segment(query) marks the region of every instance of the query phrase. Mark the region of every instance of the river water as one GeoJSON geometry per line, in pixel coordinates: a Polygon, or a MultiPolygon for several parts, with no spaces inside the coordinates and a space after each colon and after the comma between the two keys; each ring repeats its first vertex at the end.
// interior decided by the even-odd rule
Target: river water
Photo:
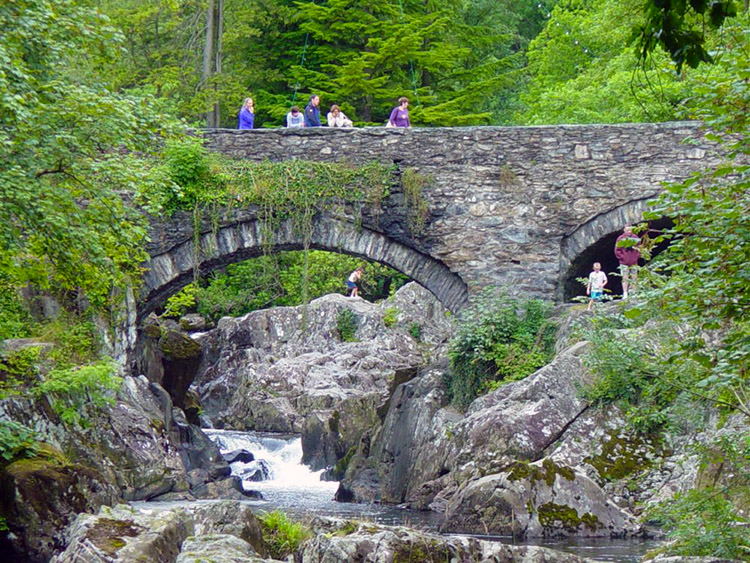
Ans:
{"type": "MultiPolygon", "coordinates": [[[[281,510],[293,516],[312,514],[370,521],[388,525],[404,525],[435,532],[439,523],[440,515],[434,512],[409,510],[386,505],[334,502],[333,497],[338,487],[338,482],[320,481],[321,471],[314,472],[301,463],[302,455],[300,436],[277,434],[216,430],[203,430],[219,447],[222,453],[240,449],[248,450],[254,454],[256,461],[247,463],[237,462],[231,464],[232,474],[242,477],[265,468],[270,477],[265,481],[242,480],[245,490],[257,490],[263,494],[264,500],[251,502],[261,510],[281,510]]],[[[511,537],[499,536],[474,536],[483,539],[512,544],[545,546],[597,560],[625,563],[637,562],[646,552],[659,546],[660,542],[645,540],[617,540],[584,538],[544,539],[516,541],[511,537]]]]}

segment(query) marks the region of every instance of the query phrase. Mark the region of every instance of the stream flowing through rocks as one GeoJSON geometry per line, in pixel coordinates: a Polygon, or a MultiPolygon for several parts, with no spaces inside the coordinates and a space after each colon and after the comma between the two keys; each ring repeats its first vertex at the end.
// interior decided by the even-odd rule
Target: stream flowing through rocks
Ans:
{"type": "MultiPolygon", "coordinates": [[[[367,520],[384,525],[404,525],[433,532],[437,531],[440,515],[434,512],[405,509],[390,505],[335,502],[332,498],[338,487],[338,482],[320,480],[323,471],[312,471],[301,463],[302,455],[301,439],[298,435],[206,429],[206,433],[219,447],[223,454],[243,449],[253,454],[254,460],[231,462],[232,474],[242,477],[245,490],[260,491],[265,499],[261,501],[246,501],[259,511],[280,510],[292,516],[312,514],[348,519],[367,520]]],[[[473,537],[510,544],[544,546],[600,561],[624,562],[638,562],[646,552],[659,546],[659,541],[649,540],[590,538],[573,538],[518,540],[508,536],[480,535],[473,537]]]]}

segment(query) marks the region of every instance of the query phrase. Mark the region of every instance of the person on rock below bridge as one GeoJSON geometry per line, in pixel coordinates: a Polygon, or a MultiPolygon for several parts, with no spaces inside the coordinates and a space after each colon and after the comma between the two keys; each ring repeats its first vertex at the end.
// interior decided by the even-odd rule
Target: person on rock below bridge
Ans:
{"type": "Polygon", "coordinates": [[[622,279],[623,299],[628,299],[629,289],[631,294],[635,292],[638,272],[638,261],[640,257],[640,251],[637,246],[641,241],[640,237],[633,233],[633,227],[629,225],[624,227],[622,234],[618,236],[615,244],[614,253],[619,262],[619,266],[622,279]],[[630,241],[624,243],[621,241],[630,241]]]}
{"type": "Polygon", "coordinates": [[[364,268],[360,266],[350,274],[347,280],[347,286],[349,293],[349,297],[358,297],[358,288],[357,283],[361,278],[364,271],[364,268]]]}
{"type": "Polygon", "coordinates": [[[604,289],[608,282],[606,274],[601,271],[601,265],[598,261],[593,264],[593,270],[590,274],[586,293],[591,297],[590,298],[587,310],[590,311],[594,302],[602,302],[604,289]]]}
{"type": "Polygon", "coordinates": [[[238,115],[238,129],[253,129],[254,123],[254,103],[252,98],[246,98],[243,103],[242,107],[238,115]]]}

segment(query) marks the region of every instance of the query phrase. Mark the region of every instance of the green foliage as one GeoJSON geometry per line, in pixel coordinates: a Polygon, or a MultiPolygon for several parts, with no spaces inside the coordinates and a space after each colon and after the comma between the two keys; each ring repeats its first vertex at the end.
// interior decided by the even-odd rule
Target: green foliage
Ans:
{"type": "MultiPolygon", "coordinates": [[[[234,127],[242,99],[251,93],[256,103],[256,126],[280,126],[291,104],[304,105],[310,92],[321,93],[324,108],[335,102],[358,123],[383,124],[399,96],[406,95],[412,98],[412,118],[415,123],[435,125],[486,124],[493,110],[503,111],[508,104],[506,92],[517,88],[518,69],[524,64],[520,51],[540,27],[544,17],[537,0],[460,2],[455,0],[444,2],[335,0],[299,3],[292,0],[263,0],[251,4],[228,2],[222,3],[223,29],[219,72],[207,78],[201,72],[206,23],[206,4],[195,0],[155,4],[146,0],[117,1],[103,0],[97,4],[124,34],[129,53],[115,60],[110,70],[110,80],[117,86],[142,89],[170,100],[170,110],[194,122],[216,103],[220,107],[221,125],[234,127]]],[[[542,0],[546,7],[554,0],[542,0]]]]}
{"type": "Polygon", "coordinates": [[[429,209],[428,204],[424,196],[423,191],[434,179],[430,176],[425,176],[416,171],[414,168],[408,168],[402,174],[401,181],[404,191],[409,229],[413,234],[418,235],[422,233],[429,215],[429,209]]]}
{"type": "Polygon", "coordinates": [[[263,529],[263,536],[269,549],[269,555],[274,559],[285,559],[290,555],[295,553],[301,545],[301,543],[312,536],[311,531],[299,522],[294,522],[284,513],[278,510],[270,512],[262,513],[259,518],[263,529]]]}
{"type": "Polygon", "coordinates": [[[355,335],[357,328],[357,318],[354,312],[350,309],[342,309],[339,313],[337,319],[337,327],[340,337],[343,342],[351,342],[356,341],[355,335]]]}
{"type": "MultiPolygon", "coordinates": [[[[710,62],[714,59],[705,48],[706,38],[706,30],[720,28],[726,19],[736,16],[737,12],[734,0],[705,0],[677,1],[647,0],[645,8],[646,22],[635,26],[633,30],[633,37],[636,41],[636,53],[643,61],[660,45],[669,53],[679,72],[685,62],[694,69],[702,62],[710,62]]],[[[747,11],[747,2],[744,7],[747,11]]]]}
{"type": "Polygon", "coordinates": [[[708,488],[701,490],[692,490],[685,493],[676,495],[674,499],[662,502],[659,506],[649,512],[649,517],[654,519],[669,532],[670,538],[675,542],[667,548],[672,555],[709,556],[740,560],[747,557],[750,546],[750,534],[746,525],[747,519],[741,516],[722,491],[714,488],[708,488]]]}
{"type": "Polygon", "coordinates": [[[118,55],[118,36],[99,12],[73,1],[31,0],[4,4],[0,11],[0,90],[3,94],[0,109],[0,190],[3,194],[0,215],[0,275],[17,288],[32,282],[36,287],[62,294],[83,292],[91,305],[105,307],[117,289],[137,280],[145,253],[142,242],[145,235],[143,220],[120,196],[121,191],[135,192],[140,185],[154,181],[150,164],[139,156],[152,150],[168,125],[152,97],[111,92],[100,69],[118,55]]]}
{"type": "Polygon", "coordinates": [[[398,309],[394,308],[388,308],[385,313],[383,317],[383,322],[385,326],[389,328],[393,326],[397,323],[398,317],[398,309]]]}
{"type": "Polygon", "coordinates": [[[35,456],[38,450],[39,446],[36,439],[36,433],[31,429],[17,422],[10,420],[0,419],[0,458],[0,466],[3,466],[17,459],[29,458],[35,456]]]}
{"type": "Polygon", "coordinates": [[[200,290],[197,284],[191,283],[182,288],[182,289],[168,298],[162,316],[167,317],[181,317],[195,308],[197,296],[200,290]]]}
{"type": "Polygon", "coordinates": [[[627,322],[639,324],[653,318],[659,327],[640,336],[596,323],[588,335],[593,345],[587,360],[597,380],[583,394],[594,403],[614,402],[624,406],[634,427],[645,432],[666,426],[680,427],[685,420],[700,416],[707,405],[726,412],[739,411],[749,417],[748,368],[750,357],[750,281],[747,264],[750,260],[750,179],[745,157],[750,153],[747,118],[750,108],[750,44],[746,32],[747,14],[738,25],[724,28],[726,48],[716,55],[717,62],[693,87],[699,95],[686,104],[692,116],[701,118],[710,129],[707,136],[724,148],[726,160],[716,167],[698,172],[681,184],[667,185],[647,218],[674,217],[675,224],[654,241],[669,240],[671,245],[643,270],[639,304],[624,312],[627,322]]]}
{"type": "Polygon", "coordinates": [[[63,369],[55,369],[50,371],[34,391],[38,395],[46,395],[50,397],[53,408],[65,423],[72,424],[86,424],[86,419],[84,415],[84,409],[88,404],[97,409],[114,402],[110,391],[116,391],[120,385],[122,379],[116,376],[116,364],[111,360],[105,359],[92,364],[63,369]]]}
{"type": "Polygon", "coordinates": [[[526,109],[517,113],[517,119],[524,124],[582,123],[611,123],[670,120],[677,117],[676,108],[689,91],[689,85],[675,71],[667,56],[662,53],[653,53],[647,64],[640,64],[638,58],[626,45],[633,23],[641,20],[639,0],[563,0],[555,6],[544,30],[531,42],[528,51],[530,81],[528,89],[520,94],[526,109]]]}
{"type": "MultiPolygon", "coordinates": [[[[207,280],[204,287],[200,287],[196,295],[196,310],[207,318],[215,320],[223,316],[239,316],[255,310],[273,306],[295,306],[330,293],[342,293],[346,290],[345,281],[350,273],[362,264],[360,259],[336,253],[312,250],[307,253],[307,275],[305,272],[305,253],[301,251],[292,251],[263,256],[228,266],[224,273],[217,273],[207,280]],[[307,299],[302,298],[306,274],[307,276],[307,299]]],[[[360,295],[369,300],[375,300],[387,297],[389,293],[406,283],[407,277],[385,266],[374,263],[365,263],[360,295]]]]}
{"type": "Polygon", "coordinates": [[[550,305],[538,300],[531,300],[521,303],[488,290],[478,298],[466,312],[462,313],[456,333],[451,342],[449,354],[452,369],[445,379],[452,402],[460,408],[466,408],[475,398],[502,383],[522,379],[546,364],[551,358],[554,341],[555,327],[548,319],[550,305]]]}
{"type": "Polygon", "coordinates": [[[16,288],[5,279],[0,279],[0,340],[29,337],[33,333],[34,327],[31,317],[16,288]]]}
{"type": "Polygon", "coordinates": [[[418,323],[414,322],[409,325],[408,330],[413,339],[417,341],[421,341],[421,327],[418,323]]]}
{"type": "Polygon", "coordinates": [[[55,345],[46,355],[56,368],[63,369],[87,363],[98,359],[101,345],[101,336],[95,324],[91,321],[83,320],[67,315],[66,314],[42,327],[40,337],[44,341],[51,342],[55,345]]]}

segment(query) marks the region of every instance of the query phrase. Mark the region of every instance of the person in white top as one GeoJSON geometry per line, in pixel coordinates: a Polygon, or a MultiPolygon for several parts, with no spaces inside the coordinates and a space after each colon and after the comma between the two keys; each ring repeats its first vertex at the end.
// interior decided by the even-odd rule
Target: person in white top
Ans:
{"type": "Polygon", "coordinates": [[[327,123],[328,127],[340,127],[340,128],[353,126],[353,122],[340,110],[339,106],[334,104],[332,106],[330,111],[327,115],[327,123]]]}
{"type": "Polygon", "coordinates": [[[350,291],[349,297],[358,297],[358,288],[357,283],[361,278],[364,271],[364,267],[359,267],[354,271],[350,274],[347,280],[347,286],[349,293],[350,291]]]}
{"type": "Polygon", "coordinates": [[[601,271],[601,265],[598,261],[593,264],[593,271],[590,273],[587,288],[587,294],[590,298],[587,310],[591,310],[593,303],[596,302],[602,301],[604,288],[607,285],[608,281],[606,274],[601,271]]]}

